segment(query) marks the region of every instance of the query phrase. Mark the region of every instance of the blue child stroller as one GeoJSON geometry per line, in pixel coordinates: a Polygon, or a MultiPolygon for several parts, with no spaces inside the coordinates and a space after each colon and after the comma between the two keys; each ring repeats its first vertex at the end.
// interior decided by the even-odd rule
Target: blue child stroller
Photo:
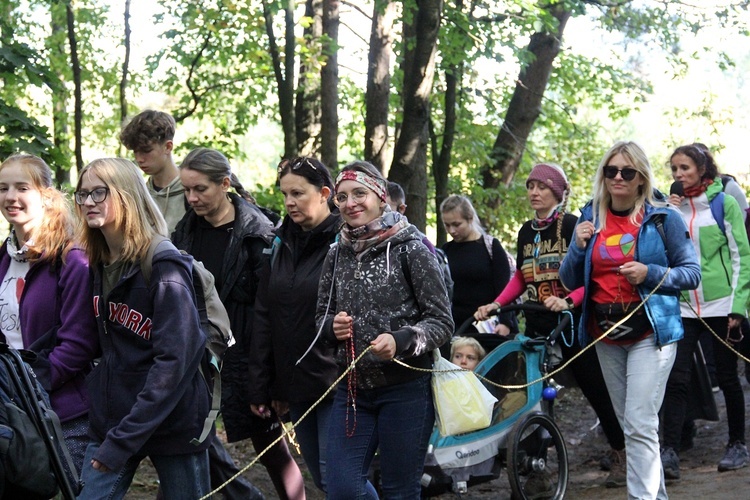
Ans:
{"type": "MultiPolygon", "coordinates": [[[[489,353],[474,370],[480,377],[504,386],[534,384],[521,389],[500,388],[484,382],[498,400],[491,423],[487,428],[454,436],[441,436],[437,428],[433,431],[428,449],[422,482],[424,495],[428,496],[450,491],[465,493],[469,486],[498,478],[502,467],[506,467],[514,498],[523,499],[538,498],[561,499],[565,496],[568,479],[568,456],[563,437],[553,419],[553,403],[558,390],[540,377],[550,370],[548,348],[565,329],[570,330],[570,315],[562,314],[556,329],[546,338],[532,339],[520,334],[513,339],[502,342],[489,353]]],[[[523,311],[527,314],[550,314],[549,310],[538,304],[515,304],[503,308],[503,312],[523,311]]],[[[497,335],[481,335],[477,337],[481,344],[485,337],[497,344],[497,335]]],[[[456,331],[459,336],[473,320],[469,320],[456,331]]]]}

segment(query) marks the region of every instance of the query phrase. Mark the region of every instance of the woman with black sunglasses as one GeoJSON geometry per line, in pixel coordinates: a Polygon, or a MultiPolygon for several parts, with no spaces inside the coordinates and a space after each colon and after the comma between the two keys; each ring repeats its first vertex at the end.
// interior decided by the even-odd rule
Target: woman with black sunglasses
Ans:
{"type": "Polygon", "coordinates": [[[571,245],[560,269],[560,280],[569,290],[584,286],[583,310],[579,326],[579,340],[583,346],[598,338],[595,346],[608,391],[625,437],[628,498],[667,499],[661,466],[658,432],[659,413],[667,380],[677,351],[676,342],[683,337],[678,294],[682,290],[694,289],[699,283],[701,274],[695,251],[687,239],[685,223],[677,212],[671,208],[654,188],[652,172],[645,152],[634,142],[617,142],[605,155],[595,175],[593,200],[584,207],[574,232],[575,244],[571,245]]]}
{"type": "MultiPolygon", "coordinates": [[[[250,408],[257,417],[270,418],[272,407],[279,416],[289,412],[292,421],[297,422],[333,383],[338,375],[334,346],[317,339],[315,320],[319,281],[324,260],[341,224],[339,213],[332,202],[334,184],[328,169],[316,158],[301,157],[281,162],[278,167],[279,186],[287,213],[276,234],[271,251],[270,265],[264,266],[260,278],[255,306],[253,333],[250,351],[250,408]]],[[[317,487],[325,492],[326,448],[329,418],[333,402],[333,393],[314,408],[296,428],[296,435],[307,466],[317,487]]]]}
{"type": "Polygon", "coordinates": [[[678,208],[688,227],[692,245],[700,252],[703,280],[696,290],[684,295],[681,310],[686,337],[679,343],[675,362],[667,384],[662,425],[663,435],[662,462],[666,479],[680,479],[678,452],[686,413],[693,355],[700,336],[707,332],[711,338],[718,382],[726,400],[728,431],[728,442],[724,456],[718,465],[718,472],[733,470],[747,466],[750,460],[745,443],[745,401],[737,370],[737,355],[711,333],[711,329],[736,347],[741,339],[740,326],[745,317],[747,304],[750,297],[750,251],[742,213],[736,200],[723,192],[721,179],[711,153],[701,145],[693,144],[676,148],[670,159],[671,171],[678,189],[674,189],[668,201],[678,208]]]}

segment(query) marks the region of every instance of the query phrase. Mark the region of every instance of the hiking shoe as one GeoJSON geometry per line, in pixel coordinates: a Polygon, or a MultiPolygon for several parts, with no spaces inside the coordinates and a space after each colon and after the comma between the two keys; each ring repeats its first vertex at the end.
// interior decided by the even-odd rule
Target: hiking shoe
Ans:
{"type": "Polygon", "coordinates": [[[673,448],[668,447],[661,450],[661,461],[665,479],[670,480],[679,480],[680,478],[679,458],[673,448]]]}
{"type": "Polygon", "coordinates": [[[617,488],[626,486],[627,482],[626,467],[626,455],[625,450],[619,451],[613,449],[609,452],[609,456],[611,463],[610,472],[605,481],[605,488],[617,488]]]}
{"type": "Polygon", "coordinates": [[[542,472],[532,472],[523,486],[524,495],[529,499],[544,499],[553,497],[556,491],[555,486],[547,475],[542,472]]]}
{"type": "Polygon", "coordinates": [[[739,469],[748,465],[749,458],[748,451],[744,443],[737,441],[727,445],[726,452],[723,458],[718,465],[718,471],[721,472],[739,469]]]}
{"type": "Polygon", "coordinates": [[[599,460],[599,464],[600,470],[605,471],[610,471],[612,467],[612,462],[617,459],[616,456],[618,453],[618,451],[614,449],[608,449],[605,453],[599,460]]]}

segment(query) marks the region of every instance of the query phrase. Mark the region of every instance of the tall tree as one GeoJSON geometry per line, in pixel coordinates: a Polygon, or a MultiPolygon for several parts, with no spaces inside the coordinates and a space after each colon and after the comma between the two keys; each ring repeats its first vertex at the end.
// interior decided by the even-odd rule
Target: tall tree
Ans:
{"type": "Polygon", "coordinates": [[[418,0],[412,8],[411,22],[405,21],[403,30],[405,51],[403,67],[403,115],[399,135],[394,148],[394,158],[389,174],[390,179],[400,184],[405,190],[407,201],[407,218],[423,231],[426,225],[427,185],[427,146],[429,138],[428,130],[430,111],[429,103],[434,76],[436,46],[443,6],[442,0],[418,0]]]}
{"type": "Polygon", "coordinates": [[[124,38],[123,42],[125,50],[125,56],[122,65],[122,72],[119,89],[120,91],[119,99],[120,109],[120,123],[124,123],[128,115],[127,94],[126,92],[128,83],[129,69],[131,46],[130,39],[131,39],[130,16],[130,0],[125,0],[124,17],[124,38]]]}
{"type": "Polygon", "coordinates": [[[70,61],[72,70],[74,85],[74,149],[76,162],[76,166],[79,171],[83,168],[82,143],[83,112],[82,109],[82,85],[81,66],[78,53],[78,45],[75,27],[75,15],[73,10],[72,3],[68,1],[66,4],[66,23],[70,54],[70,61]]]}
{"type": "MultiPolygon", "coordinates": [[[[549,6],[549,11],[556,21],[556,29],[550,32],[546,31],[537,32],[532,35],[527,50],[531,57],[529,63],[522,67],[502,125],[492,148],[491,156],[492,164],[480,170],[485,189],[497,188],[501,183],[508,184],[513,178],[523,155],[528,137],[536,120],[541,112],[544,95],[553,66],[553,62],[560,50],[563,32],[572,12],[560,3],[549,6]]],[[[496,207],[500,199],[495,198],[492,202],[496,207]]]]}
{"type": "Polygon", "coordinates": [[[321,40],[323,33],[323,0],[307,0],[305,4],[305,19],[307,19],[303,34],[304,45],[301,50],[295,109],[297,144],[300,155],[309,156],[317,155],[320,149],[321,131],[321,76],[320,72],[321,40]]]}
{"type": "Polygon", "coordinates": [[[373,10],[368,57],[368,65],[367,84],[365,100],[365,133],[364,158],[382,171],[387,164],[388,154],[388,125],[391,75],[390,66],[393,49],[393,25],[397,9],[396,2],[389,0],[375,0],[373,10]]]}
{"type": "Polygon", "coordinates": [[[331,169],[337,169],[338,159],[338,46],[339,14],[339,0],[323,0],[323,28],[324,36],[323,51],[325,58],[325,63],[321,71],[321,161],[331,169]]]}
{"type": "MultiPolygon", "coordinates": [[[[63,185],[70,182],[70,161],[71,155],[68,104],[70,94],[65,85],[61,84],[51,92],[52,106],[52,126],[53,142],[60,155],[65,160],[51,165],[55,173],[55,177],[57,185],[63,185]]],[[[50,4],[51,32],[45,44],[49,55],[49,63],[51,71],[63,81],[70,80],[70,67],[68,55],[66,48],[67,32],[66,5],[61,1],[54,1],[50,4]]]]}
{"type": "Polygon", "coordinates": [[[285,0],[284,16],[285,20],[285,59],[280,53],[273,27],[273,12],[271,3],[267,0],[263,0],[263,11],[270,52],[273,63],[273,68],[277,86],[279,106],[279,111],[284,137],[284,158],[291,158],[297,154],[296,131],[294,112],[295,108],[294,99],[294,50],[295,46],[294,33],[294,0],[285,0]]]}

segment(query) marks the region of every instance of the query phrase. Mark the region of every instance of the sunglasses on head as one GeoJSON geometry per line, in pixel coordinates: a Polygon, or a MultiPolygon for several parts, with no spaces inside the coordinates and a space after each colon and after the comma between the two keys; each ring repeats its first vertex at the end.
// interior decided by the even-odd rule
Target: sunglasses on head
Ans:
{"type": "Polygon", "coordinates": [[[281,161],[278,166],[277,173],[280,174],[289,166],[292,171],[295,171],[304,166],[308,166],[317,172],[317,168],[313,162],[307,157],[300,157],[293,160],[286,159],[281,161]]]}
{"type": "Polygon", "coordinates": [[[626,181],[631,181],[635,178],[638,173],[636,169],[630,168],[628,167],[620,169],[615,166],[604,166],[603,171],[604,176],[608,179],[615,179],[619,171],[622,179],[626,181]]]}

